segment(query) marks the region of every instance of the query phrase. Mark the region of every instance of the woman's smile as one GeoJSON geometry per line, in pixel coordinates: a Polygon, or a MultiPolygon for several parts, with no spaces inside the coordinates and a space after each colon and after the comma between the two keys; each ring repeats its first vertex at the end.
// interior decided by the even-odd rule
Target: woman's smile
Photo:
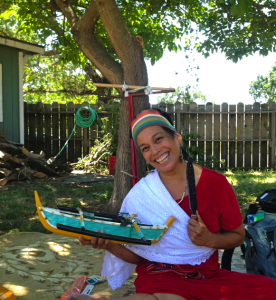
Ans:
{"type": "Polygon", "coordinates": [[[168,152],[164,153],[162,155],[155,159],[156,162],[160,164],[162,164],[166,163],[167,159],[168,160],[170,153],[168,152]]]}

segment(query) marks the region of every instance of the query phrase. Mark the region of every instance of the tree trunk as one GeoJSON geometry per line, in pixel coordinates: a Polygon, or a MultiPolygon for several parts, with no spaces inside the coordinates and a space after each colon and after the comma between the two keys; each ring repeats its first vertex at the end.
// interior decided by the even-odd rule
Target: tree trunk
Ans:
{"type": "MultiPolygon", "coordinates": [[[[116,214],[119,212],[122,203],[125,197],[132,187],[132,182],[131,177],[121,172],[124,171],[131,174],[131,164],[130,141],[130,133],[128,115],[128,103],[126,98],[121,99],[120,121],[119,130],[118,145],[116,155],[116,168],[115,173],[113,193],[111,198],[104,210],[109,213],[116,214]]],[[[149,106],[148,95],[143,97],[133,97],[134,109],[134,116],[141,111],[149,106]]],[[[146,164],[139,150],[137,152],[138,167],[139,173],[139,178],[145,177],[146,172],[146,164]]]]}
{"type": "MultiPolygon", "coordinates": [[[[128,112],[128,102],[127,98],[122,98],[121,101],[119,130],[118,145],[116,155],[116,163],[113,194],[104,211],[114,214],[117,214],[125,197],[132,187],[132,182],[131,177],[121,172],[124,171],[131,174],[131,164],[130,141],[129,115],[128,112]]],[[[137,46],[130,48],[129,55],[132,59],[131,63],[127,62],[123,60],[122,63],[125,81],[129,85],[146,86],[148,83],[147,71],[145,62],[143,56],[143,50],[136,37],[133,37],[133,43],[137,46]]],[[[149,108],[149,97],[147,96],[137,97],[133,97],[133,118],[143,110],[149,108]]],[[[146,164],[139,150],[137,152],[137,159],[139,175],[139,179],[146,175],[146,164]]]]}
{"type": "MultiPolygon", "coordinates": [[[[77,44],[82,52],[110,83],[123,84],[124,79],[127,85],[147,86],[148,82],[147,72],[145,62],[143,56],[143,42],[141,37],[132,35],[128,30],[121,16],[119,9],[115,0],[97,0],[91,1],[89,6],[81,17],[74,10],[69,1],[55,0],[56,4],[67,19],[71,27],[71,31],[77,44]],[[100,19],[107,33],[109,39],[113,47],[119,58],[120,62],[114,59],[98,41],[95,27],[99,19],[100,19]]],[[[131,188],[131,177],[121,173],[121,170],[131,174],[130,140],[128,113],[128,104],[127,99],[122,99],[121,103],[119,133],[116,160],[116,168],[113,195],[104,210],[111,213],[118,213],[124,198],[131,188]]],[[[133,104],[134,116],[143,110],[149,107],[148,95],[144,97],[134,97],[133,104]]],[[[138,154],[138,162],[139,178],[143,177],[146,171],[146,167],[141,154],[138,154]]]]}

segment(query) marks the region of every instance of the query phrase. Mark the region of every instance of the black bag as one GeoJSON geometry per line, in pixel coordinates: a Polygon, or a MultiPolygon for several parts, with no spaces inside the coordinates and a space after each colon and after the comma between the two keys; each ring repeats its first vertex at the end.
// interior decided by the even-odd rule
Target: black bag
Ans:
{"type": "MultiPolygon", "coordinates": [[[[255,215],[260,209],[266,213],[271,214],[271,218],[276,220],[276,189],[274,188],[270,190],[266,190],[256,199],[257,203],[255,204],[250,204],[247,211],[243,221],[244,224],[248,224],[247,215],[255,215]]],[[[257,258],[255,251],[256,249],[255,244],[249,232],[252,229],[247,228],[246,229],[247,225],[245,225],[246,232],[246,236],[245,240],[247,245],[247,256],[245,253],[246,250],[244,245],[241,246],[242,253],[245,255],[247,262],[246,261],[247,269],[248,273],[257,274],[263,274],[266,276],[274,278],[276,272],[270,272],[274,275],[271,276],[267,275],[269,273],[262,271],[264,270],[260,267],[263,263],[267,264],[267,262],[262,261],[264,257],[260,258],[260,263],[257,263],[257,258]],[[253,262],[248,260],[253,260],[254,256],[256,260],[253,262]],[[256,268],[253,272],[251,267],[256,268]]],[[[221,263],[221,269],[231,270],[231,262],[234,249],[228,249],[223,252],[221,263]]],[[[269,247],[270,254],[269,258],[270,262],[275,259],[274,242],[274,237],[271,239],[271,233],[269,233],[269,237],[263,239],[264,243],[263,247],[268,249],[269,247]]],[[[261,222],[257,227],[262,227],[262,220],[252,224],[252,228],[255,227],[254,224],[261,222]]],[[[264,226],[269,225],[264,222],[264,226]]],[[[273,221],[270,225],[274,226],[273,221]]],[[[276,232],[275,234],[275,238],[276,240],[276,232]]]]}
{"type": "Polygon", "coordinates": [[[270,217],[267,219],[263,219],[253,223],[249,223],[244,226],[246,231],[245,241],[246,245],[245,250],[245,261],[247,273],[252,274],[259,275],[263,275],[272,279],[276,279],[276,255],[275,251],[276,233],[276,220],[270,217]]]}
{"type": "Polygon", "coordinates": [[[275,213],[276,213],[276,189],[274,188],[270,190],[266,190],[257,198],[257,202],[259,202],[259,204],[262,210],[266,212],[275,213]]]}

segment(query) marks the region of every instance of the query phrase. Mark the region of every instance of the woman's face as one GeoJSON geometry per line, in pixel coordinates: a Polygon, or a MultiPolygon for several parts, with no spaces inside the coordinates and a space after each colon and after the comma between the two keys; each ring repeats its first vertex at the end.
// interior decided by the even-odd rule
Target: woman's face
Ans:
{"type": "Polygon", "coordinates": [[[175,136],[173,139],[161,126],[152,126],[144,129],[137,135],[137,144],[146,161],[160,172],[168,172],[173,171],[175,167],[180,161],[180,145],[182,142],[182,136],[175,132],[175,136]]]}

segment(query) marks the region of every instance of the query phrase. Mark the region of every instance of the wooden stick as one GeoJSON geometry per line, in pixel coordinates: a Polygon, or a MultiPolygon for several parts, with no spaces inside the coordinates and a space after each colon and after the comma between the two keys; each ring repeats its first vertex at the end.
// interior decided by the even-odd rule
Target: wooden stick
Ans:
{"type": "MultiPolygon", "coordinates": [[[[96,83],[93,83],[94,86],[99,87],[116,88],[123,88],[123,85],[115,84],[96,83]]],[[[175,89],[171,88],[154,87],[151,87],[152,90],[161,90],[171,92],[175,92],[175,89]]],[[[135,89],[146,88],[146,86],[136,86],[130,85],[129,84],[128,89],[135,89]]]]}

